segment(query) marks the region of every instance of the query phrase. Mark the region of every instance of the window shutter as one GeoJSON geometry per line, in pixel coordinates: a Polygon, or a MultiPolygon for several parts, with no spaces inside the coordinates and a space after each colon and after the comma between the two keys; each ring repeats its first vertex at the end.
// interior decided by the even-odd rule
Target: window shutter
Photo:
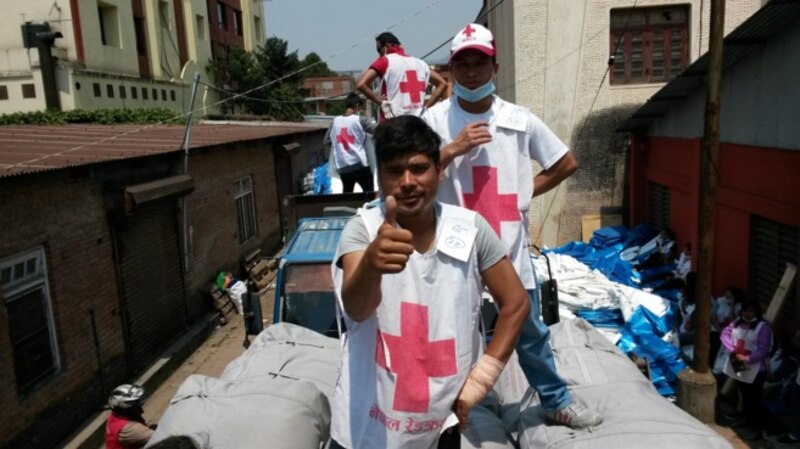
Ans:
{"type": "MultiPolygon", "coordinates": [[[[765,311],[782,277],[788,263],[798,265],[800,261],[800,228],[787,225],[762,217],[753,215],[751,219],[749,272],[750,276],[750,293],[751,297],[759,300],[765,311]]],[[[783,305],[779,317],[792,318],[783,322],[795,322],[798,317],[798,290],[796,284],[790,291],[783,305]]]]}
{"type": "Polygon", "coordinates": [[[649,183],[649,224],[655,229],[659,230],[670,226],[670,188],[653,182],[649,183]]]}

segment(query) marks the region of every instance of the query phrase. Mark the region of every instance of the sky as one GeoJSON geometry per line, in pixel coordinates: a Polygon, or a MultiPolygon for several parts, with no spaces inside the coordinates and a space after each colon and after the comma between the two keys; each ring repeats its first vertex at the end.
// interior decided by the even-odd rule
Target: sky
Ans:
{"type": "MultiPolygon", "coordinates": [[[[410,55],[421,57],[445,41],[450,39],[467,24],[475,20],[482,5],[482,0],[267,0],[262,2],[265,8],[267,36],[286,40],[290,51],[298,50],[298,54],[301,59],[310,52],[316,52],[335,71],[363,71],[377,56],[373,37],[384,31],[390,31],[396,35],[410,55]]],[[[429,62],[437,62],[448,57],[449,43],[425,60],[429,62]]]]}

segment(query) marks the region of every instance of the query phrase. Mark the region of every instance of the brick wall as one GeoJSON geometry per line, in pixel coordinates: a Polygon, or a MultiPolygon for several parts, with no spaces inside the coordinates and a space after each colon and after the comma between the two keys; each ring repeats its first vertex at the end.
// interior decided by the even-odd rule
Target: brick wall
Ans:
{"type": "Polygon", "coordinates": [[[39,247],[44,248],[61,371],[21,395],[16,386],[6,309],[0,305],[0,404],[0,447],[53,447],[66,432],[73,431],[104,399],[100,387],[90,311],[94,310],[106,385],[110,386],[121,381],[125,372],[123,338],[110,233],[104,213],[101,193],[98,187],[84,177],[71,177],[68,170],[0,179],[0,190],[4,199],[0,203],[0,229],[4,230],[0,243],[0,259],[39,247]]]}
{"type": "Polygon", "coordinates": [[[260,248],[264,257],[275,254],[282,244],[281,235],[280,200],[278,196],[275,163],[275,151],[284,151],[279,147],[283,143],[295,142],[300,144],[300,149],[291,157],[292,173],[279,173],[278,176],[290,176],[292,185],[299,188],[301,178],[312,168],[322,162],[321,143],[325,130],[321,129],[304,134],[257,142],[248,142],[192,152],[190,159],[190,172],[195,182],[195,189],[189,196],[189,220],[191,224],[191,256],[190,269],[186,276],[186,290],[188,297],[190,321],[210,307],[211,302],[208,289],[217,272],[224,269],[240,275],[241,259],[255,248],[260,248]],[[257,235],[240,246],[234,196],[234,181],[247,176],[251,176],[257,223],[257,235]]]}
{"type": "MultiPolygon", "coordinates": [[[[180,169],[180,153],[134,159],[80,168],[0,178],[0,229],[4,230],[0,244],[0,259],[38,248],[44,248],[61,370],[22,395],[17,391],[6,308],[0,306],[0,449],[23,447],[52,448],[105,403],[105,392],[101,391],[90,311],[94,311],[106,390],[131,379],[127,372],[123,331],[111,233],[107,216],[109,192],[114,194],[114,206],[119,206],[122,187],[169,176],[180,169]]],[[[191,243],[190,271],[185,276],[189,320],[193,321],[210,308],[208,286],[220,268],[238,271],[242,257],[258,246],[265,255],[275,254],[282,243],[274,150],[282,143],[296,142],[302,146],[291,157],[291,172],[277,174],[290,177],[292,186],[299,186],[301,177],[313,166],[321,162],[321,143],[324,128],[299,134],[192,151],[189,167],[196,189],[188,196],[191,243]],[[234,187],[234,181],[251,175],[257,220],[257,236],[239,246],[234,187]]]]}
{"type": "Polygon", "coordinates": [[[190,157],[190,173],[195,181],[195,189],[189,196],[189,212],[191,227],[191,256],[190,269],[186,277],[190,319],[194,319],[211,305],[208,287],[219,270],[228,270],[238,275],[242,256],[257,247],[274,248],[279,244],[280,228],[272,145],[264,142],[238,144],[194,153],[190,157]],[[235,181],[247,176],[251,177],[257,224],[257,236],[241,245],[239,241],[236,206],[234,198],[235,181]]]}

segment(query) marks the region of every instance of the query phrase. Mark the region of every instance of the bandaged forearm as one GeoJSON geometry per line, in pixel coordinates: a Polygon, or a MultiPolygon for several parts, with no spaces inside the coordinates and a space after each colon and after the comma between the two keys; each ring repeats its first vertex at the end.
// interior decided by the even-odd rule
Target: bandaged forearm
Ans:
{"type": "Polygon", "coordinates": [[[479,401],[483,399],[492,388],[503,369],[505,364],[499,360],[487,354],[484,354],[470,373],[460,394],[458,400],[462,401],[470,408],[476,405],[479,401]]]}

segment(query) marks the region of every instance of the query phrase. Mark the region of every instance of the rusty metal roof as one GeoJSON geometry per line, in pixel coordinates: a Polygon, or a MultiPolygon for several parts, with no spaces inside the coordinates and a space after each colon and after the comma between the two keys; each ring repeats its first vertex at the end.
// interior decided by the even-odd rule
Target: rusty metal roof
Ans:
{"type": "MultiPolygon", "coordinates": [[[[185,127],[181,125],[116,125],[72,124],[47,126],[33,125],[20,125],[0,126],[0,177],[10,176],[33,172],[58,169],[95,163],[181,151],[185,127]]],[[[190,141],[190,149],[194,149],[238,142],[258,140],[324,129],[323,125],[310,123],[266,122],[239,124],[221,123],[215,124],[204,122],[193,126],[190,141]]]]}
{"type": "MultiPolygon", "coordinates": [[[[752,50],[765,43],[767,39],[795,21],[800,14],[800,0],[771,0],[759,10],[726,36],[723,41],[723,53],[722,70],[726,69],[747,56],[752,50]]],[[[693,63],[680,75],[668,83],[656,93],[615,131],[620,132],[640,131],[647,128],[655,121],[663,116],[679,103],[684,101],[694,92],[705,87],[705,78],[708,71],[709,55],[706,53],[693,63]]]]}

